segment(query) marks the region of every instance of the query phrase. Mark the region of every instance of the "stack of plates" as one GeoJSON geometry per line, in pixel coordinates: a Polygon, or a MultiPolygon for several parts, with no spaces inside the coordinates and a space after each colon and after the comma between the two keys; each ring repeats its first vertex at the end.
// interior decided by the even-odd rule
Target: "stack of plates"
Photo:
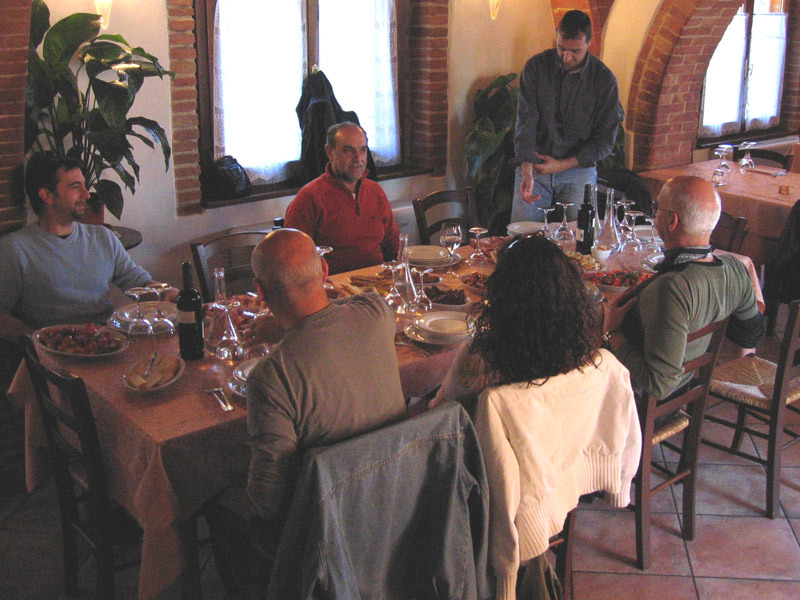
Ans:
{"type": "Polygon", "coordinates": [[[228,383],[228,387],[236,394],[242,397],[246,397],[246,382],[247,378],[262,357],[257,357],[246,360],[240,363],[234,368],[233,373],[228,383]]]}
{"type": "Polygon", "coordinates": [[[434,311],[418,317],[406,326],[405,332],[411,340],[420,342],[441,345],[448,345],[461,343],[472,335],[474,328],[474,322],[467,313],[452,311],[434,311]]]}
{"type": "MultiPolygon", "coordinates": [[[[132,303],[118,308],[109,318],[107,323],[109,327],[121,331],[127,332],[128,328],[136,313],[136,303],[132,303]]],[[[144,317],[151,321],[157,315],[158,302],[154,301],[141,301],[141,311],[144,317]]],[[[167,302],[161,302],[162,315],[177,325],[177,318],[178,314],[176,304],[167,302]]]]}
{"type": "Polygon", "coordinates": [[[543,222],[523,221],[509,224],[507,228],[507,233],[512,236],[517,235],[526,235],[534,233],[540,230],[543,226],[543,222]]]}
{"type": "MultiPolygon", "coordinates": [[[[449,266],[449,255],[445,249],[437,246],[412,246],[408,248],[409,254],[409,263],[414,266],[426,268],[436,268],[449,266]]],[[[453,259],[454,264],[460,260],[460,256],[456,254],[453,259]]]]}

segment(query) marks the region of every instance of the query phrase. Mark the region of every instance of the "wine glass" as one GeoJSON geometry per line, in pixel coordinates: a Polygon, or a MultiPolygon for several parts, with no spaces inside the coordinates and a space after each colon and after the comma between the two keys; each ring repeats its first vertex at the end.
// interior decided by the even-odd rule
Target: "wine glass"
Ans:
{"type": "Polygon", "coordinates": [[[650,236],[645,243],[644,249],[651,252],[657,252],[662,250],[660,243],[662,241],[658,235],[655,225],[655,216],[644,216],[645,220],[650,226],[650,236]]]}
{"type": "Polygon", "coordinates": [[[135,313],[129,324],[127,333],[130,340],[133,341],[154,335],[151,321],[145,317],[141,310],[141,297],[145,295],[154,294],[155,290],[150,287],[132,287],[124,291],[124,294],[136,301],[136,308],[135,313]]]}
{"type": "Polygon", "coordinates": [[[162,309],[162,302],[164,294],[170,286],[168,283],[151,284],[149,287],[154,290],[157,295],[157,312],[151,323],[154,336],[167,337],[174,335],[176,329],[174,323],[163,314],[162,309]]]}
{"type": "Polygon", "coordinates": [[[623,247],[623,252],[626,254],[637,254],[641,252],[643,248],[642,241],[638,238],[635,227],[637,217],[641,217],[645,215],[642,211],[632,210],[627,206],[625,217],[627,226],[629,231],[623,247]]]}
{"type": "Polygon", "coordinates": [[[447,251],[449,255],[448,268],[446,275],[454,277],[457,276],[453,270],[453,257],[457,248],[462,244],[462,232],[461,225],[456,222],[445,222],[442,226],[440,232],[439,242],[447,251]]]}
{"type": "Polygon", "coordinates": [[[466,263],[471,266],[487,263],[486,257],[481,248],[481,236],[488,233],[488,229],[481,227],[473,227],[468,230],[473,234],[476,243],[475,245],[475,249],[472,254],[468,258],[466,263]]]}
{"type": "Polygon", "coordinates": [[[432,271],[432,269],[419,270],[415,268],[412,269],[412,274],[417,274],[419,277],[419,284],[417,287],[416,294],[409,306],[409,312],[414,315],[417,316],[433,310],[433,303],[424,291],[424,276],[432,271]]]}
{"type": "Polygon", "coordinates": [[[711,181],[714,186],[718,187],[726,185],[728,174],[731,169],[726,160],[729,152],[732,146],[728,144],[722,144],[715,149],[714,153],[719,159],[719,163],[712,174],[711,181]]]}
{"type": "Polygon", "coordinates": [[[392,277],[392,285],[389,292],[384,299],[394,312],[398,320],[408,312],[408,306],[403,296],[399,291],[397,286],[398,282],[398,274],[400,270],[405,268],[404,263],[397,261],[392,261],[382,265],[383,268],[390,270],[392,277]]]}
{"type": "Polygon", "coordinates": [[[540,231],[545,238],[550,239],[553,237],[553,231],[550,227],[548,223],[548,217],[551,212],[555,210],[555,207],[540,207],[540,209],[543,213],[544,217],[543,225],[540,231]]]}
{"type": "Polygon", "coordinates": [[[739,169],[741,174],[747,174],[751,170],[755,168],[755,164],[751,156],[750,149],[757,143],[750,141],[745,141],[740,143],[739,148],[744,151],[744,154],[739,161],[739,169]]]}
{"type": "Polygon", "coordinates": [[[573,204],[572,202],[557,202],[558,205],[562,207],[563,215],[562,222],[555,231],[552,239],[560,246],[564,248],[571,243],[575,243],[575,235],[568,225],[567,220],[567,208],[573,204]]]}
{"type": "MultiPolygon", "coordinates": [[[[323,246],[316,246],[316,250],[318,254],[321,259],[327,254],[333,251],[333,248],[330,246],[321,245],[323,246]]],[[[333,293],[335,289],[334,285],[329,281],[324,281],[323,286],[328,293],[333,293]]]]}

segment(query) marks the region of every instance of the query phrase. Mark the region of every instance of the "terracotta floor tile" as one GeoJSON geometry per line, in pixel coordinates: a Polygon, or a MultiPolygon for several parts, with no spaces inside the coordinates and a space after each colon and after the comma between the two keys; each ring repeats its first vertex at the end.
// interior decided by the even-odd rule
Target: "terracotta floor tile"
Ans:
{"type": "MultiPolygon", "coordinates": [[[[782,466],[787,467],[800,467],[800,441],[782,452],[782,466]]],[[[766,458],[767,440],[753,436],[752,440],[759,454],[762,458],[766,458]]],[[[755,424],[752,428],[767,433],[768,429],[767,425],[755,424]]],[[[784,434],[783,439],[784,443],[790,440],[790,437],[784,434]]],[[[800,426],[794,426],[791,428],[800,432],[800,426]]]]}
{"type": "Polygon", "coordinates": [[[697,596],[692,577],[685,577],[658,575],[633,575],[619,574],[574,572],[573,577],[573,600],[695,600],[697,596]]]}
{"type": "MultiPolygon", "coordinates": [[[[699,462],[702,464],[717,464],[748,465],[755,464],[747,459],[730,454],[722,450],[703,444],[700,449],[699,462]]],[[[726,446],[731,443],[733,435],[733,430],[719,424],[706,421],[703,426],[703,438],[726,446]]],[[[749,435],[745,435],[740,446],[741,451],[756,454],[756,449],[749,435]]],[[[728,417],[728,411],[724,411],[726,418],[728,417]]],[[[715,411],[715,413],[721,413],[722,411],[715,411]]]]}
{"type": "MultiPolygon", "coordinates": [[[[696,514],[752,516],[762,517],[765,515],[766,477],[764,469],[756,465],[699,465],[696,494],[696,514]]],[[[673,486],[677,505],[680,509],[682,500],[683,486],[673,486]]]]}
{"type": "Polygon", "coordinates": [[[790,598],[800,598],[800,582],[794,581],[775,581],[709,578],[698,577],[695,581],[698,592],[699,600],[708,600],[750,598],[761,600],[786,600],[790,598]]]}
{"type": "Polygon", "coordinates": [[[755,579],[791,579],[800,580],[800,548],[787,519],[770,520],[762,517],[731,517],[698,515],[695,540],[687,543],[688,550],[694,575],[698,577],[742,578],[755,579]]]}
{"type": "Polygon", "coordinates": [[[795,468],[785,467],[781,469],[781,486],[780,497],[781,503],[784,513],[787,517],[800,517],[800,468],[795,468]]]}
{"type": "MultiPolygon", "coordinates": [[[[583,510],[579,513],[574,551],[574,570],[642,574],[636,567],[635,532],[634,512],[630,511],[601,511],[583,510]]],[[[653,515],[651,521],[651,549],[653,558],[651,567],[646,573],[653,575],[691,575],[684,542],[680,535],[677,515],[665,513],[653,515]]]]}

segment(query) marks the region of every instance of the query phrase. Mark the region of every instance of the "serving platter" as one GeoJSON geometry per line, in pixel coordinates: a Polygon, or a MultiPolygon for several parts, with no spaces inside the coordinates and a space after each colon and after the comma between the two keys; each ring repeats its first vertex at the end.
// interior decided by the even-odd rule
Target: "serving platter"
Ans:
{"type": "Polygon", "coordinates": [[[111,329],[90,324],[68,324],[44,327],[33,332],[32,339],[38,347],[57,356],[90,360],[104,358],[120,354],[128,348],[129,342],[127,338],[118,332],[111,329]],[[76,350],[72,351],[61,350],[47,345],[44,340],[63,332],[62,339],[71,338],[76,345],[76,350]],[[112,340],[116,347],[112,350],[99,352],[86,352],[77,350],[77,348],[85,348],[88,343],[99,338],[106,340],[112,340]]]}

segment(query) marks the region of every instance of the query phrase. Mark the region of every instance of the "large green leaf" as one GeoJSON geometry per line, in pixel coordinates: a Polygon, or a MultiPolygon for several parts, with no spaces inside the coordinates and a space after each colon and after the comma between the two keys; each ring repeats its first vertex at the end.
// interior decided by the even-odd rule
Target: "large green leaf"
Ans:
{"type": "Polygon", "coordinates": [[[135,97],[135,92],[131,92],[127,81],[118,81],[108,82],[98,79],[92,79],[91,84],[97,103],[97,107],[109,127],[123,129],[127,118],[127,113],[131,106],[135,97]]]}
{"type": "Polygon", "coordinates": [[[86,13],[75,13],[65,18],[53,25],[44,37],[43,48],[43,58],[51,67],[58,68],[68,65],[71,60],[82,44],[86,43],[98,35],[100,28],[100,16],[86,13]]]}
{"type": "Polygon", "coordinates": [[[111,214],[115,216],[118,220],[121,218],[124,202],[121,188],[117,183],[106,179],[102,179],[95,184],[94,189],[111,214]]]}
{"type": "Polygon", "coordinates": [[[477,177],[484,162],[490,157],[494,155],[503,144],[504,139],[509,131],[509,127],[507,126],[495,132],[493,121],[487,117],[483,117],[475,125],[473,129],[468,135],[465,144],[465,157],[469,170],[470,176],[477,177]]]}
{"type": "Polygon", "coordinates": [[[142,117],[135,117],[127,120],[128,125],[131,129],[135,126],[141,127],[151,136],[153,140],[161,146],[165,162],[165,171],[168,170],[171,153],[171,148],[168,139],[164,130],[156,121],[142,117]]]}
{"type": "Polygon", "coordinates": [[[42,43],[45,33],[50,27],[50,11],[46,4],[41,0],[33,0],[31,7],[31,20],[29,40],[29,47],[35,49],[42,43]]]}

